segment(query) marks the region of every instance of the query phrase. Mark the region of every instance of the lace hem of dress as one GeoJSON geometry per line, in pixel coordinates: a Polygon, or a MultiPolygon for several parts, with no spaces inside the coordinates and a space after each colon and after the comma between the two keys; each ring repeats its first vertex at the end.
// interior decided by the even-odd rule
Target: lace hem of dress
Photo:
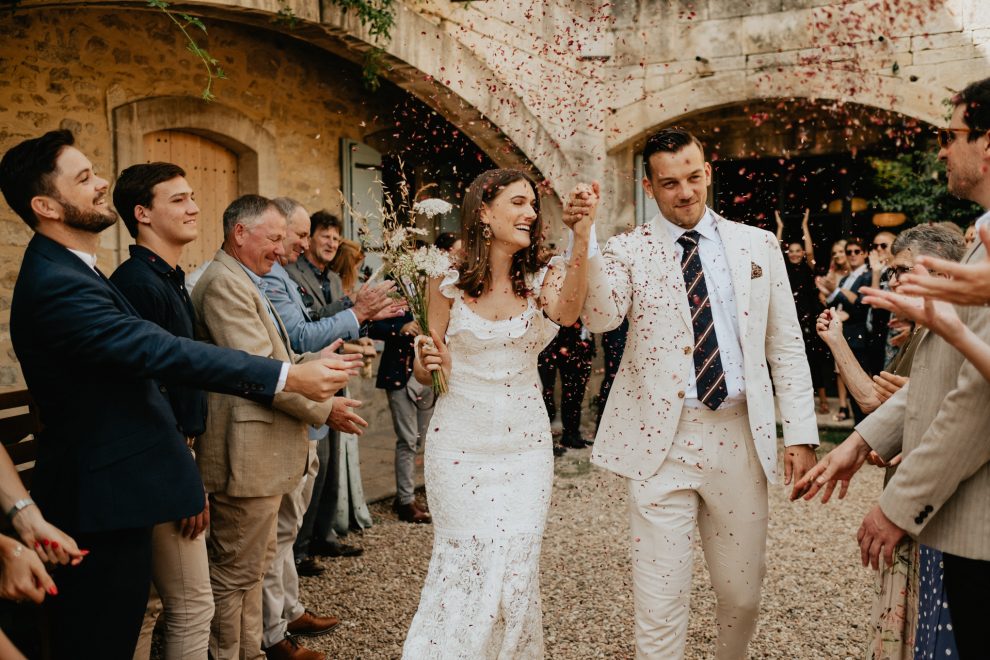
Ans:
{"type": "Polygon", "coordinates": [[[544,658],[542,616],[539,588],[539,562],[542,537],[537,534],[523,534],[502,538],[450,538],[439,532],[435,538],[431,563],[419,606],[404,647],[403,658],[408,660],[434,658],[476,660],[535,660],[544,658]]]}

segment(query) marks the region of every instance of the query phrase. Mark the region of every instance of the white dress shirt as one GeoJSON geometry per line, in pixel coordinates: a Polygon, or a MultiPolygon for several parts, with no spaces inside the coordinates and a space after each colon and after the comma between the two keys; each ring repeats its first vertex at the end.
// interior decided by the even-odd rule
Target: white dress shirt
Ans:
{"type": "Polygon", "coordinates": [[[82,260],[89,268],[96,272],[97,255],[69,248],[65,248],[82,260]]]}
{"type": "Polygon", "coordinates": [[[984,225],[990,223],[990,210],[987,210],[981,217],[976,220],[975,225],[977,232],[984,225]]]}
{"type": "MultiPolygon", "coordinates": [[[[701,235],[698,246],[710,302],[716,336],[727,389],[727,398],[718,408],[725,409],[745,402],[744,362],[739,331],[738,313],[730,271],[723,244],[719,235],[715,217],[709,208],[694,229],[701,235]]],[[[676,240],[688,230],[674,224],[658,213],[659,224],[667,229],[673,240],[679,271],[684,248],[676,240]]],[[[701,408],[706,406],[698,400],[695,369],[691,368],[685,395],[685,406],[701,408]]]]}
{"type": "Polygon", "coordinates": [[[839,281],[835,289],[827,296],[826,301],[827,303],[831,304],[843,288],[847,289],[853,285],[858,277],[867,271],[868,267],[867,263],[864,264],[853,270],[839,281]]]}

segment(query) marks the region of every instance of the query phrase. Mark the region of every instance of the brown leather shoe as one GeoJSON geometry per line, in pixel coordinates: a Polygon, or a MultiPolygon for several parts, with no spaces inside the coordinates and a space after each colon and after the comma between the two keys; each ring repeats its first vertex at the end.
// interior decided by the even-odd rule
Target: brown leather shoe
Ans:
{"type": "Polygon", "coordinates": [[[428,524],[432,522],[431,515],[419,507],[415,501],[407,504],[402,504],[397,501],[393,502],[393,509],[397,514],[399,519],[404,522],[422,524],[428,524]]]}
{"type": "Polygon", "coordinates": [[[273,646],[265,649],[266,658],[269,660],[326,660],[326,656],[322,653],[311,650],[301,646],[293,639],[290,637],[285,639],[273,646]]]}
{"type": "Polygon", "coordinates": [[[316,637],[324,635],[330,632],[339,625],[340,621],[336,616],[320,616],[306,609],[303,615],[288,624],[287,631],[290,635],[316,637]]]}

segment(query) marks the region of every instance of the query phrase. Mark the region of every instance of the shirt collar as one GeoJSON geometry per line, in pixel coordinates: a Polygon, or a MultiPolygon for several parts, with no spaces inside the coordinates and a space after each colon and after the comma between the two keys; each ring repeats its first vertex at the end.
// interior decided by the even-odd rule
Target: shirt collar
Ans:
{"type": "MultiPolygon", "coordinates": [[[[696,231],[703,237],[710,240],[717,241],[718,237],[717,225],[714,214],[710,208],[706,207],[705,213],[693,230],[696,231]]],[[[656,217],[660,222],[661,226],[665,227],[675,242],[685,233],[690,230],[686,229],[675,224],[666,219],[659,211],[656,217]]]]}
{"type": "Polygon", "coordinates": [[[856,277],[864,273],[868,268],[868,263],[865,263],[850,272],[847,278],[856,277]]]}
{"type": "Polygon", "coordinates": [[[329,268],[321,269],[311,262],[306,254],[304,254],[299,256],[299,261],[301,261],[315,273],[318,278],[324,278],[329,268]]]}
{"type": "Polygon", "coordinates": [[[244,271],[259,290],[259,291],[264,292],[266,287],[265,286],[264,280],[239,261],[237,263],[241,266],[244,271]]]}
{"type": "Polygon", "coordinates": [[[97,255],[69,248],[66,248],[80,259],[90,268],[96,272],[97,255]]]}
{"type": "Polygon", "coordinates": [[[141,259],[150,265],[152,269],[161,274],[177,276],[184,281],[185,273],[180,266],[172,267],[161,257],[147,247],[136,244],[129,246],[129,252],[132,258],[141,259]]]}

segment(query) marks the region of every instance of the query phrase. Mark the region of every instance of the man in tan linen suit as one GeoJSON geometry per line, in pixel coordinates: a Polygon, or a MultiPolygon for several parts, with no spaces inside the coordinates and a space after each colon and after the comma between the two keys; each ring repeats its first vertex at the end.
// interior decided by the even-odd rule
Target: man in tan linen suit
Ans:
{"type": "MultiPolygon", "coordinates": [[[[214,659],[262,658],[262,581],[275,553],[275,528],[281,497],[297,487],[307,468],[309,446],[307,424],[325,424],[331,414],[333,399],[319,405],[294,394],[276,394],[272,409],[229,396],[210,395],[207,431],[197,440],[197,460],[206,489],[210,493],[211,525],[208,543],[212,584],[216,609],[211,628],[210,652],[214,659]]],[[[295,363],[315,356],[293,354],[287,343],[285,330],[261,288],[261,279],[281,252],[286,226],[285,218],[269,199],[248,194],[234,201],[224,212],[224,244],[198,282],[192,296],[197,318],[197,336],[215,344],[295,363]]]]}
{"type": "MultiPolygon", "coordinates": [[[[810,500],[824,486],[824,502],[841,482],[840,498],[872,448],[887,462],[900,453],[903,459],[874,508],[866,515],[858,533],[863,564],[878,569],[882,560],[891,565],[894,549],[906,533],[943,553],[944,580],[959,656],[964,660],[987,657],[988,591],[990,580],[990,385],[975,367],[941,337],[930,331],[920,342],[913,362],[911,381],[856,427],[855,433],[818,463],[798,486],[810,489],[805,497],[810,500]]],[[[990,208],[990,78],[971,85],[953,99],[955,108],[947,128],[941,130],[939,159],[947,164],[949,193],[990,208]]],[[[990,342],[990,308],[958,306],[954,308],[961,322],[981,341],[990,342]]],[[[985,246],[978,240],[963,259],[963,263],[983,263],[987,258],[985,246]]],[[[986,213],[976,222],[978,228],[990,222],[990,213],[986,213]]]]}
{"type": "Polygon", "coordinates": [[[592,455],[593,463],[627,478],[633,572],[636,656],[641,659],[674,660],[684,656],[690,602],[692,554],[697,525],[717,599],[717,660],[743,659],[756,626],[764,571],[768,511],[767,484],[777,481],[777,441],[774,412],[775,393],[781,410],[785,449],[785,483],[812,467],[818,441],[810,372],[780,246],[771,233],[722,218],[704,205],[712,171],[696,138],[681,129],[665,129],[651,136],[644,147],[645,188],[661,212],[645,225],[608,241],[602,256],[592,255],[589,264],[589,289],[583,312],[586,326],[594,332],[611,330],[628,317],[629,329],[625,352],[601,420],[592,455]]]}

